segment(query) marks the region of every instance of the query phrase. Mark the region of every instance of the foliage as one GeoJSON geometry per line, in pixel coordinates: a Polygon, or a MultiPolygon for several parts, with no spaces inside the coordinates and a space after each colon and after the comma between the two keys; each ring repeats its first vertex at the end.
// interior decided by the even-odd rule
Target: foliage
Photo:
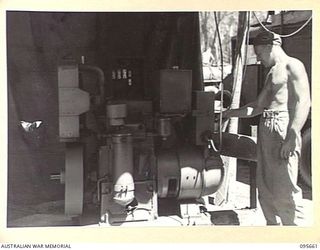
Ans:
{"type": "MultiPolygon", "coordinates": [[[[232,53],[231,42],[232,37],[237,36],[238,20],[238,11],[220,11],[216,12],[219,29],[221,39],[223,54],[223,60],[225,64],[231,64],[232,53]]],[[[205,51],[209,46],[212,50],[212,53],[215,59],[213,63],[215,65],[220,65],[220,51],[216,26],[214,15],[214,12],[200,12],[200,23],[201,45],[201,51],[205,51]]],[[[267,11],[262,12],[255,12],[260,20],[264,20],[267,15],[267,11]]],[[[253,15],[251,15],[250,23],[257,23],[253,15]]]]}

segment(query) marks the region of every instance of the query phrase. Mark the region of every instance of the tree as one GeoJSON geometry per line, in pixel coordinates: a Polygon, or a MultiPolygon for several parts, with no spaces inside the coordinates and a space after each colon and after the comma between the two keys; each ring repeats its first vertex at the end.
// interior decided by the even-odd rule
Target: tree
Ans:
{"type": "MultiPolygon", "coordinates": [[[[217,18],[219,29],[220,34],[222,42],[223,58],[224,63],[231,64],[232,59],[231,46],[231,41],[232,37],[236,36],[237,32],[238,22],[238,16],[239,12],[235,11],[218,11],[217,14],[217,18]]],[[[214,18],[214,12],[200,12],[200,20],[201,50],[204,51],[210,46],[212,50],[215,60],[214,64],[220,65],[220,61],[219,45],[217,39],[217,33],[216,26],[214,18]]],[[[260,20],[264,20],[267,15],[267,11],[263,12],[255,12],[260,20]]],[[[253,15],[251,13],[250,22],[252,24],[255,20],[253,15]]]]}
{"type": "Polygon", "coordinates": [[[200,26],[201,33],[203,37],[202,42],[203,40],[204,45],[201,47],[203,47],[202,51],[206,50],[208,47],[208,33],[209,35],[208,29],[208,25],[210,12],[200,12],[200,26]]]}

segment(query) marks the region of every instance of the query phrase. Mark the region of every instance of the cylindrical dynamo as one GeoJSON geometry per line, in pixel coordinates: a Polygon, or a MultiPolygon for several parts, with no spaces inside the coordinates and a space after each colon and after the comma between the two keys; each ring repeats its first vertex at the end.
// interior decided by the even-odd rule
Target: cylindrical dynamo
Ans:
{"type": "Polygon", "coordinates": [[[180,199],[186,199],[199,198],[203,196],[211,194],[217,191],[223,181],[224,173],[223,164],[220,157],[210,157],[206,159],[203,156],[202,151],[195,147],[191,147],[189,148],[184,148],[178,151],[168,150],[159,152],[157,158],[158,180],[158,194],[160,198],[173,197],[180,199]]]}
{"type": "Polygon", "coordinates": [[[113,183],[114,187],[113,198],[115,202],[122,206],[125,206],[132,202],[134,198],[134,191],[133,168],[133,149],[132,138],[131,134],[127,134],[116,134],[112,135],[113,151],[113,167],[114,165],[113,174],[113,183]]]}

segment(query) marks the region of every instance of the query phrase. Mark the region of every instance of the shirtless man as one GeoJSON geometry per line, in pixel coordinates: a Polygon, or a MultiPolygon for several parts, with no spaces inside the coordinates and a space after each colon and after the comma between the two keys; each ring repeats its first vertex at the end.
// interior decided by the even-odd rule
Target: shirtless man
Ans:
{"type": "Polygon", "coordinates": [[[203,52],[202,57],[202,61],[204,66],[211,66],[213,61],[214,61],[214,58],[212,54],[211,49],[209,46],[205,52],[203,52]]]}
{"type": "Polygon", "coordinates": [[[237,117],[244,118],[251,117],[262,114],[259,127],[257,155],[258,162],[257,171],[257,184],[260,204],[266,220],[267,225],[278,225],[277,216],[280,218],[283,225],[300,225],[299,220],[303,215],[300,204],[302,197],[301,189],[297,185],[298,167],[301,144],[301,139],[300,132],[308,116],[310,105],[310,99],[308,78],[303,63],[296,59],[287,55],[281,47],[281,39],[278,35],[264,31],[257,35],[253,42],[254,48],[257,58],[269,71],[266,78],[264,87],[257,99],[257,100],[238,109],[228,110],[222,113],[223,118],[237,117]]]}
{"type": "Polygon", "coordinates": [[[203,71],[204,77],[204,78],[211,79],[215,78],[214,77],[214,73],[212,67],[213,61],[214,63],[214,58],[212,54],[211,49],[209,46],[206,51],[202,53],[202,59],[203,67],[204,73],[203,71]]]}

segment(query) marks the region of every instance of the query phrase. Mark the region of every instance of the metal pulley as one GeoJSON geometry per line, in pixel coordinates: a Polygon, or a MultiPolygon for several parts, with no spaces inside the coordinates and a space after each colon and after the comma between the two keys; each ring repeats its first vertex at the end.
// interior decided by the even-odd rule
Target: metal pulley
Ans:
{"type": "Polygon", "coordinates": [[[64,175],[65,181],[65,214],[69,216],[77,216],[82,214],[83,208],[84,179],[83,156],[83,146],[78,143],[67,144],[65,159],[65,177],[64,175]]]}

